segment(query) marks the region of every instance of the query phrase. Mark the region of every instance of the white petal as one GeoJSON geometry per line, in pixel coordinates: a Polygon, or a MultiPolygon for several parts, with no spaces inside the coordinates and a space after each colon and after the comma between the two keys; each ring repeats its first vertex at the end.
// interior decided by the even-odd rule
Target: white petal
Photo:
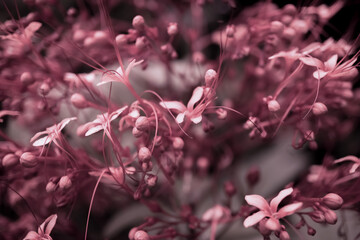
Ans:
{"type": "Polygon", "coordinates": [[[178,123],[182,123],[183,122],[185,117],[185,113],[181,113],[177,115],[176,120],[178,123]]]}
{"type": "Polygon", "coordinates": [[[270,208],[267,201],[261,196],[259,195],[253,194],[255,195],[246,195],[245,198],[246,202],[250,205],[254,206],[261,210],[268,212],[269,212],[270,208]]]}
{"type": "Polygon", "coordinates": [[[43,137],[37,140],[33,143],[34,144],[32,145],[36,147],[43,146],[49,143],[53,140],[52,137],[48,136],[44,136],[46,137],[43,137]]]}
{"type": "Polygon", "coordinates": [[[298,202],[296,203],[290,204],[283,207],[278,211],[278,218],[282,218],[286,216],[290,215],[294,213],[300,209],[302,208],[303,204],[302,202],[298,202]]]}
{"type": "Polygon", "coordinates": [[[102,125],[99,125],[95,126],[89,129],[85,134],[85,136],[89,136],[102,130],[103,130],[103,126],[102,125]]]}
{"type": "Polygon", "coordinates": [[[189,101],[187,105],[187,109],[188,107],[189,111],[192,111],[194,107],[194,106],[202,97],[204,92],[204,88],[202,87],[196,87],[193,92],[192,96],[189,101]]]}
{"type": "Polygon", "coordinates": [[[243,224],[245,228],[251,227],[252,226],[256,224],[262,220],[266,215],[263,211],[258,211],[260,212],[257,212],[253,214],[245,219],[243,224]]]}
{"type": "Polygon", "coordinates": [[[164,108],[170,109],[172,110],[176,110],[180,112],[184,112],[186,109],[185,105],[182,103],[178,101],[162,101],[164,102],[160,102],[160,105],[164,108]]]}
{"type": "Polygon", "coordinates": [[[272,199],[270,203],[270,207],[272,211],[272,212],[276,212],[279,204],[282,200],[288,196],[293,192],[293,188],[289,188],[285,189],[279,192],[279,193],[276,197],[272,199]]]}

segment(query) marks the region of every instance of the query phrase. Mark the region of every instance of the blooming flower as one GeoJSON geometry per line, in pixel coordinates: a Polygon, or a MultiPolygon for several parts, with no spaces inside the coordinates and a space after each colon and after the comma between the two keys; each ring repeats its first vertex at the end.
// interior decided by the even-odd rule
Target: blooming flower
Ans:
{"type": "Polygon", "coordinates": [[[279,219],[283,218],[294,213],[298,210],[303,206],[302,202],[293,203],[285,206],[278,210],[278,206],[282,200],[288,196],[293,192],[293,188],[288,188],[281,191],[276,197],[271,200],[270,205],[268,203],[262,196],[258,195],[249,195],[245,196],[245,199],[248,204],[254,206],[260,210],[257,212],[246,218],[243,224],[246,228],[250,227],[260,222],[263,218],[268,218],[264,226],[270,230],[277,231],[281,229],[281,225],[280,224],[279,219]]]}
{"type": "Polygon", "coordinates": [[[56,223],[57,217],[57,216],[58,215],[54,214],[50,216],[49,216],[39,227],[37,232],[33,231],[31,231],[27,234],[23,240],[52,240],[50,234],[56,223]]]}
{"type": "Polygon", "coordinates": [[[80,132],[84,132],[84,136],[89,136],[102,130],[104,130],[108,129],[111,122],[112,121],[116,119],[122,112],[126,110],[128,106],[123,106],[125,107],[120,108],[109,114],[110,113],[105,113],[97,115],[97,118],[93,121],[85,124],[80,127],[80,132]]]}
{"type": "Polygon", "coordinates": [[[36,133],[31,139],[30,141],[33,142],[33,146],[43,146],[53,141],[56,143],[56,139],[58,138],[60,133],[65,126],[71,121],[77,119],[76,117],[71,117],[73,118],[66,118],[61,121],[61,122],[50,127],[46,128],[46,130],[41,132],[36,133]],[[39,137],[43,135],[47,135],[45,137],[39,138],[39,137]]]}
{"type": "Polygon", "coordinates": [[[201,122],[202,118],[202,114],[203,112],[210,103],[210,101],[202,101],[201,103],[201,100],[205,94],[204,93],[204,88],[202,87],[198,87],[194,89],[194,90],[192,95],[186,107],[182,102],[176,101],[164,101],[160,102],[161,106],[168,109],[173,110],[178,113],[176,120],[179,124],[180,123],[184,122],[185,116],[189,118],[193,123],[197,124],[201,122]],[[199,103],[195,108],[194,106],[198,103],[199,103]]]}

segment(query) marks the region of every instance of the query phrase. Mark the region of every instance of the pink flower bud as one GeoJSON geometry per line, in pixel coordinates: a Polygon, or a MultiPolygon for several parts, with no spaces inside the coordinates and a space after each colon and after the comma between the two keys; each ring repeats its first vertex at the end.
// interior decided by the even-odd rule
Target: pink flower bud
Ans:
{"type": "Polygon", "coordinates": [[[211,85],[216,78],[217,77],[217,73],[216,71],[212,69],[208,69],[205,74],[205,82],[206,86],[211,86],[211,85]]]}
{"type": "Polygon", "coordinates": [[[132,133],[135,138],[140,138],[143,134],[144,132],[135,127],[132,129],[132,133]]]}
{"type": "Polygon", "coordinates": [[[39,86],[39,91],[41,95],[47,95],[50,91],[51,89],[48,83],[45,82],[43,83],[39,86]]]}
{"type": "Polygon", "coordinates": [[[78,93],[76,93],[72,95],[70,99],[71,103],[77,108],[82,109],[88,107],[89,104],[88,103],[84,96],[78,93]]]}
{"type": "Polygon", "coordinates": [[[150,240],[150,238],[148,234],[147,232],[146,234],[146,232],[142,230],[139,230],[135,232],[134,236],[134,240],[150,240]]]}
{"type": "Polygon", "coordinates": [[[308,141],[314,141],[315,138],[314,133],[314,132],[310,130],[306,130],[304,133],[304,138],[308,141]]]}
{"type": "Polygon", "coordinates": [[[328,110],[325,104],[324,104],[320,102],[315,102],[317,103],[314,103],[312,110],[313,114],[316,115],[320,115],[326,113],[328,110]]]}
{"type": "Polygon", "coordinates": [[[325,217],[323,213],[319,211],[315,211],[309,214],[309,215],[313,221],[314,221],[318,223],[324,223],[325,221],[325,217]]]}
{"type": "Polygon", "coordinates": [[[272,21],[270,24],[270,31],[274,33],[281,33],[284,29],[284,24],[282,22],[278,21],[272,21]]]}
{"type": "Polygon", "coordinates": [[[278,111],[279,109],[280,111],[280,103],[279,105],[278,101],[274,100],[269,100],[271,101],[267,101],[269,102],[267,103],[269,111],[274,112],[278,111]]]}
{"type": "Polygon", "coordinates": [[[167,28],[167,32],[169,36],[173,36],[177,34],[178,32],[178,24],[176,23],[169,23],[168,27],[167,28]]]}
{"type": "Polygon", "coordinates": [[[138,37],[136,40],[135,45],[138,50],[143,50],[145,49],[147,45],[147,41],[145,37],[143,35],[142,37],[138,37]]]}
{"type": "Polygon", "coordinates": [[[143,116],[141,116],[136,120],[135,125],[135,126],[138,130],[142,131],[146,131],[149,128],[150,124],[150,123],[147,117],[143,116]]]}
{"type": "Polygon", "coordinates": [[[75,42],[79,42],[84,40],[86,37],[87,36],[85,31],[80,29],[78,30],[76,30],[73,35],[73,39],[75,42]]]}
{"type": "Polygon", "coordinates": [[[55,191],[56,189],[56,184],[54,182],[50,181],[49,181],[46,186],[46,191],[47,193],[51,193],[55,191]]]}
{"type": "Polygon", "coordinates": [[[34,79],[30,72],[25,72],[23,73],[22,73],[20,77],[20,81],[25,85],[29,85],[33,83],[34,83],[35,80],[34,79]]]}
{"type": "Polygon", "coordinates": [[[96,31],[94,34],[94,38],[97,40],[103,40],[107,39],[107,35],[106,32],[102,31],[96,31]]]}
{"type": "Polygon", "coordinates": [[[200,170],[205,171],[207,170],[210,164],[209,161],[209,159],[205,157],[200,157],[197,161],[197,166],[200,170]]]}
{"type": "Polygon", "coordinates": [[[254,166],[250,168],[247,173],[246,178],[247,182],[251,187],[257,184],[260,178],[260,172],[258,167],[256,166],[254,166]]]}
{"type": "Polygon", "coordinates": [[[62,176],[60,179],[58,185],[59,183],[59,188],[62,189],[67,189],[71,187],[72,186],[72,182],[69,176],[65,175],[66,176],[62,176]]]}
{"type": "Polygon", "coordinates": [[[314,228],[308,227],[307,233],[309,234],[307,235],[314,236],[316,234],[316,230],[314,228]]]}
{"type": "Polygon", "coordinates": [[[282,240],[290,240],[290,237],[287,231],[281,231],[280,234],[279,239],[282,240]]]}
{"type": "Polygon", "coordinates": [[[229,38],[233,38],[234,36],[235,30],[235,26],[233,25],[228,25],[226,28],[226,36],[229,38]]]}
{"type": "Polygon", "coordinates": [[[138,15],[134,17],[132,23],[132,24],[134,28],[135,29],[139,31],[140,31],[144,30],[145,26],[145,22],[144,18],[140,15],[138,15]]]}
{"type": "Polygon", "coordinates": [[[232,181],[226,181],[224,185],[225,191],[228,196],[231,197],[236,194],[236,189],[232,181]]]}
{"type": "Polygon", "coordinates": [[[141,147],[138,153],[138,157],[141,162],[145,162],[150,160],[151,156],[151,154],[150,150],[146,147],[141,147]]]}
{"type": "Polygon", "coordinates": [[[14,154],[7,154],[3,157],[2,161],[2,165],[6,168],[10,168],[18,164],[19,162],[19,157],[14,154]]]}
{"type": "Polygon", "coordinates": [[[27,152],[23,153],[20,157],[20,164],[25,167],[27,168],[31,168],[36,166],[38,163],[38,158],[33,154],[29,152],[27,152]]]}
{"type": "Polygon", "coordinates": [[[337,194],[333,193],[328,193],[330,194],[326,194],[322,199],[322,203],[323,203],[329,208],[333,210],[335,210],[340,209],[343,203],[343,199],[337,194]]]}
{"type": "Polygon", "coordinates": [[[184,143],[183,139],[179,137],[175,137],[174,139],[173,137],[173,144],[172,144],[174,148],[174,149],[179,150],[183,149],[184,145],[184,143]]]}
{"type": "Polygon", "coordinates": [[[119,46],[123,46],[127,44],[128,40],[127,41],[127,36],[124,34],[120,34],[116,36],[115,40],[117,45],[119,46]]]}
{"type": "Polygon", "coordinates": [[[227,111],[225,109],[221,108],[220,108],[216,110],[216,112],[218,119],[223,120],[227,117],[227,111]]]}
{"type": "Polygon", "coordinates": [[[130,240],[134,240],[135,233],[139,230],[137,229],[139,228],[136,227],[132,228],[129,232],[128,236],[130,240]]]}
{"type": "Polygon", "coordinates": [[[147,185],[151,187],[155,186],[158,179],[159,178],[155,175],[149,174],[147,177],[146,181],[147,185]]]}
{"type": "Polygon", "coordinates": [[[324,211],[324,214],[326,222],[330,224],[336,224],[337,220],[337,216],[335,212],[331,210],[328,210],[324,211]]]}

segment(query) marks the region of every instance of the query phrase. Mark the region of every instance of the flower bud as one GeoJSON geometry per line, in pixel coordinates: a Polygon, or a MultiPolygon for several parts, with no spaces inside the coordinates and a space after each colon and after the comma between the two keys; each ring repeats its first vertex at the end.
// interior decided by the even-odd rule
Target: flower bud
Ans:
{"type": "Polygon", "coordinates": [[[250,168],[247,173],[246,178],[248,185],[252,187],[257,184],[260,178],[260,172],[258,167],[256,166],[254,166],[250,168]]]}
{"type": "Polygon", "coordinates": [[[71,187],[72,186],[72,182],[69,176],[65,175],[66,176],[62,176],[59,181],[59,188],[62,189],[67,189],[71,187]]]}
{"type": "Polygon", "coordinates": [[[270,31],[274,33],[281,33],[284,29],[284,24],[282,22],[278,21],[272,21],[270,24],[270,31]]]}
{"type": "Polygon", "coordinates": [[[325,217],[323,213],[319,211],[315,211],[309,214],[309,215],[313,221],[314,221],[318,223],[324,223],[325,221],[325,217]]]}
{"type": "Polygon", "coordinates": [[[147,117],[143,116],[138,117],[135,123],[135,127],[139,130],[141,131],[145,131],[149,128],[150,124],[150,123],[147,117]]]}
{"type": "Polygon", "coordinates": [[[71,103],[77,108],[82,109],[88,107],[88,103],[84,96],[78,93],[76,93],[72,95],[70,99],[71,103]]]}
{"type": "Polygon", "coordinates": [[[315,138],[314,133],[314,132],[310,130],[306,130],[304,133],[304,138],[308,141],[314,141],[315,138]]]}
{"type": "Polygon", "coordinates": [[[314,228],[308,227],[307,233],[309,234],[307,235],[314,236],[316,234],[316,230],[314,228]]]}
{"type": "Polygon", "coordinates": [[[205,74],[205,82],[206,86],[211,86],[211,85],[215,79],[216,79],[217,75],[216,71],[212,69],[208,69],[205,74]]]}
{"type": "Polygon", "coordinates": [[[228,196],[231,197],[236,194],[236,189],[232,181],[226,181],[224,184],[225,191],[228,196]]]}
{"type": "Polygon", "coordinates": [[[23,153],[20,157],[20,164],[25,167],[27,168],[31,168],[36,166],[38,163],[38,158],[33,154],[29,152],[27,152],[23,153]]]}
{"type": "Polygon", "coordinates": [[[147,41],[145,37],[143,35],[142,37],[138,37],[136,40],[135,45],[138,50],[142,50],[145,49],[146,45],[147,47],[147,41]]]}
{"type": "Polygon", "coordinates": [[[146,232],[142,230],[139,230],[135,232],[134,236],[134,240],[150,240],[150,238],[148,234],[147,232],[146,234],[146,232]]]}
{"type": "Polygon", "coordinates": [[[134,240],[135,233],[139,230],[137,229],[139,228],[136,227],[132,228],[129,232],[128,236],[130,240],[134,240]]]}
{"type": "Polygon", "coordinates": [[[50,181],[49,181],[46,186],[46,191],[47,193],[51,193],[55,191],[56,189],[56,184],[54,182],[50,181]]]}
{"type": "Polygon", "coordinates": [[[167,32],[169,36],[173,36],[177,34],[178,32],[178,24],[176,23],[169,23],[168,27],[167,28],[167,32]]]}
{"type": "Polygon", "coordinates": [[[175,137],[174,139],[173,137],[173,144],[172,144],[174,149],[179,150],[183,149],[184,145],[184,143],[183,139],[179,137],[175,137]]]}
{"type": "Polygon", "coordinates": [[[155,186],[158,179],[159,178],[155,175],[149,174],[147,177],[146,181],[147,185],[151,187],[155,186]]]}
{"type": "Polygon", "coordinates": [[[280,234],[279,239],[282,240],[290,240],[290,237],[287,231],[281,231],[280,234]]]}
{"type": "Polygon", "coordinates": [[[2,165],[7,168],[10,168],[18,164],[19,160],[19,157],[14,154],[7,154],[3,157],[2,161],[2,165]]]}
{"type": "Polygon", "coordinates": [[[50,91],[51,90],[49,84],[45,82],[43,83],[39,86],[39,90],[41,95],[47,95],[50,91]]]}
{"type": "Polygon", "coordinates": [[[317,103],[314,103],[312,110],[313,114],[316,115],[320,115],[326,113],[328,110],[326,106],[325,104],[324,106],[324,104],[320,102],[315,102],[317,103]]]}
{"type": "Polygon", "coordinates": [[[343,203],[343,199],[337,194],[333,193],[328,193],[330,194],[326,194],[322,199],[322,203],[323,203],[329,208],[333,210],[335,210],[340,209],[343,203]]]}
{"type": "Polygon", "coordinates": [[[141,147],[138,153],[138,157],[141,162],[144,162],[150,160],[151,156],[151,154],[150,150],[146,147],[141,147]]]}
{"type": "Polygon", "coordinates": [[[235,29],[234,25],[228,25],[226,28],[226,35],[228,38],[232,38],[234,37],[235,29]]]}
{"type": "Polygon", "coordinates": [[[218,119],[223,120],[227,117],[227,111],[225,109],[221,108],[220,108],[216,110],[216,112],[218,119]]]}
{"type": "Polygon", "coordinates": [[[20,81],[25,85],[29,85],[33,83],[34,83],[34,79],[30,72],[26,72],[22,73],[20,77],[20,81]]]}
{"type": "Polygon", "coordinates": [[[326,222],[330,224],[336,224],[337,220],[337,216],[335,212],[331,210],[328,210],[324,211],[324,214],[326,222]]]}
{"type": "Polygon", "coordinates": [[[278,101],[274,100],[271,100],[267,103],[269,111],[274,112],[278,111],[279,109],[280,111],[280,103],[279,105],[278,101]]]}
{"type": "Polygon", "coordinates": [[[143,131],[139,130],[139,129],[135,127],[132,129],[132,133],[135,138],[139,138],[143,135],[143,131]]]}
{"type": "Polygon", "coordinates": [[[126,45],[128,40],[127,41],[127,36],[124,34],[120,34],[116,36],[115,40],[117,45],[120,46],[126,45]]]}
{"type": "Polygon", "coordinates": [[[135,29],[139,31],[140,31],[144,30],[145,26],[145,22],[144,18],[140,15],[138,15],[134,17],[132,21],[132,24],[134,28],[135,29]]]}

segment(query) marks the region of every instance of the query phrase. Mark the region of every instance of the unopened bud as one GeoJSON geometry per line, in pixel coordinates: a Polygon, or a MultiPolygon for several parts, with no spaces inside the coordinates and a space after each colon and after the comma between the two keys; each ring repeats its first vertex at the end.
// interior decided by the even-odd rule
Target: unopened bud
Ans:
{"type": "Polygon", "coordinates": [[[235,26],[233,25],[228,25],[226,28],[226,36],[229,38],[233,38],[234,36],[235,30],[235,26]]]}
{"type": "Polygon", "coordinates": [[[140,31],[144,30],[145,26],[145,22],[144,18],[140,15],[138,15],[134,17],[132,23],[132,24],[134,28],[135,29],[139,31],[140,31]]]}
{"type": "Polygon", "coordinates": [[[218,119],[223,120],[227,117],[227,111],[225,109],[221,108],[220,108],[216,110],[216,112],[218,119]]]}
{"type": "Polygon", "coordinates": [[[200,157],[197,161],[197,166],[199,169],[204,171],[207,170],[210,164],[209,161],[209,159],[205,157],[200,157]]]}
{"type": "Polygon", "coordinates": [[[269,111],[274,112],[278,111],[279,109],[280,111],[280,105],[277,100],[271,100],[267,103],[269,111]]]}
{"type": "Polygon", "coordinates": [[[145,48],[147,45],[147,41],[145,37],[143,35],[142,37],[138,37],[136,40],[135,45],[137,49],[141,50],[145,49],[145,48]]]}
{"type": "Polygon", "coordinates": [[[174,139],[173,137],[173,144],[172,144],[174,148],[174,149],[179,150],[183,149],[184,145],[184,143],[183,139],[179,137],[175,137],[174,139]]]}
{"type": "Polygon", "coordinates": [[[234,195],[235,195],[236,191],[236,189],[233,183],[234,182],[228,181],[226,181],[224,185],[225,191],[228,196],[231,197],[234,195]]]}
{"type": "Polygon", "coordinates": [[[281,33],[284,29],[284,24],[282,22],[278,21],[272,21],[270,24],[270,31],[274,33],[281,33]]]}
{"type": "Polygon", "coordinates": [[[314,103],[312,110],[313,114],[316,115],[320,115],[326,113],[328,110],[325,104],[324,104],[320,102],[315,102],[317,103],[314,103]]]}
{"type": "Polygon", "coordinates": [[[18,164],[19,162],[19,157],[14,154],[7,154],[3,157],[2,162],[3,167],[8,168],[10,168],[18,164]]]}
{"type": "Polygon", "coordinates": [[[250,168],[247,173],[246,178],[247,182],[251,187],[257,184],[260,178],[260,172],[258,167],[256,166],[254,166],[250,168]]]}
{"type": "Polygon", "coordinates": [[[150,236],[146,232],[142,230],[139,230],[135,232],[134,236],[134,240],[150,240],[150,236]]]}
{"type": "Polygon", "coordinates": [[[76,93],[72,95],[70,99],[71,103],[77,108],[82,109],[88,107],[88,103],[84,96],[82,94],[76,93]]]}
{"type": "Polygon", "coordinates": [[[25,85],[29,85],[33,83],[34,83],[34,79],[30,72],[26,72],[22,73],[20,77],[20,81],[25,85]]]}
{"type": "Polygon", "coordinates": [[[324,214],[326,222],[330,224],[336,224],[337,220],[337,216],[335,212],[331,210],[328,210],[324,211],[324,214]]]}
{"type": "Polygon", "coordinates": [[[308,227],[307,233],[309,234],[307,235],[314,236],[316,234],[316,230],[314,228],[308,227]]]}
{"type": "Polygon", "coordinates": [[[167,26],[167,31],[168,35],[173,36],[177,34],[178,32],[178,24],[176,23],[169,23],[168,28],[167,26]]]}
{"type": "Polygon", "coordinates": [[[147,117],[141,116],[136,120],[135,125],[135,126],[138,130],[142,131],[146,131],[149,128],[150,124],[150,123],[147,117]]]}
{"type": "Polygon", "coordinates": [[[212,69],[208,69],[205,74],[205,82],[206,86],[211,86],[211,85],[214,81],[216,79],[217,75],[216,71],[212,69]]]}
{"type": "Polygon", "coordinates": [[[290,237],[287,231],[281,231],[279,238],[281,240],[290,240],[290,237]]]}
{"type": "Polygon", "coordinates": [[[66,176],[62,176],[59,181],[59,188],[62,189],[67,189],[71,187],[72,186],[72,182],[69,176],[65,175],[66,176]]]}
{"type": "Polygon", "coordinates": [[[120,34],[116,36],[115,40],[117,45],[120,46],[126,45],[128,40],[127,41],[127,36],[124,34],[120,34]]]}
{"type": "Polygon", "coordinates": [[[43,83],[39,86],[39,88],[40,94],[45,95],[47,95],[50,91],[51,90],[49,84],[45,82],[43,83]]]}
{"type": "Polygon", "coordinates": [[[56,189],[56,184],[54,182],[50,181],[49,181],[46,186],[46,191],[47,193],[51,193],[55,191],[56,189]]]}
{"type": "Polygon", "coordinates": [[[128,236],[130,240],[134,240],[135,233],[139,230],[137,229],[139,228],[136,227],[132,228],[129,232],[128,236]]]}
{"type": "Polygon", "coordinates": [[[139,130],[139,129],[135,127],[132,129],[132,133],[135,138],[138,138],[142,136],[143,135],[143,131],[139,130]]]}
{"type": "Polygon", "coordinates": [[[138,157],[141,162],[144,162],[150,160],[151,156],[151,154],[150,150],[146,147],[141,147],[138,153],[138,157]]]}
{"type": "Polygon", "coordinates": [[[335,210],[340,209],[343,203],[343,199],[337,194],[333,193],[328,193],[330,194],[326,194],[322,199],[322,203],[323,203],[329,208],[333,210],[335,210]]]}
{"type": "Polygon", "coordinates": [[[323,213],[319,211],[316,211],[309,214],[309,215],[313,221],[317,222],[318,223],[324,223],[325,221],[325,217],[323,213]]]}
{"type": "Polygon", "coordinates": [[[25,167],[27,168],[31,168],[36,166],[38,164],[38,160],[36,156],[33,154],[29,152],[27,152],[23,153],[20,157],[20,164],[25,167]]]}
{"type": "Polygon", "coordinates": [[[155,175],[149,174],[146,180],[147,185],[151,187],[155,186],[158,179],[159,178],[155,175]]]}

